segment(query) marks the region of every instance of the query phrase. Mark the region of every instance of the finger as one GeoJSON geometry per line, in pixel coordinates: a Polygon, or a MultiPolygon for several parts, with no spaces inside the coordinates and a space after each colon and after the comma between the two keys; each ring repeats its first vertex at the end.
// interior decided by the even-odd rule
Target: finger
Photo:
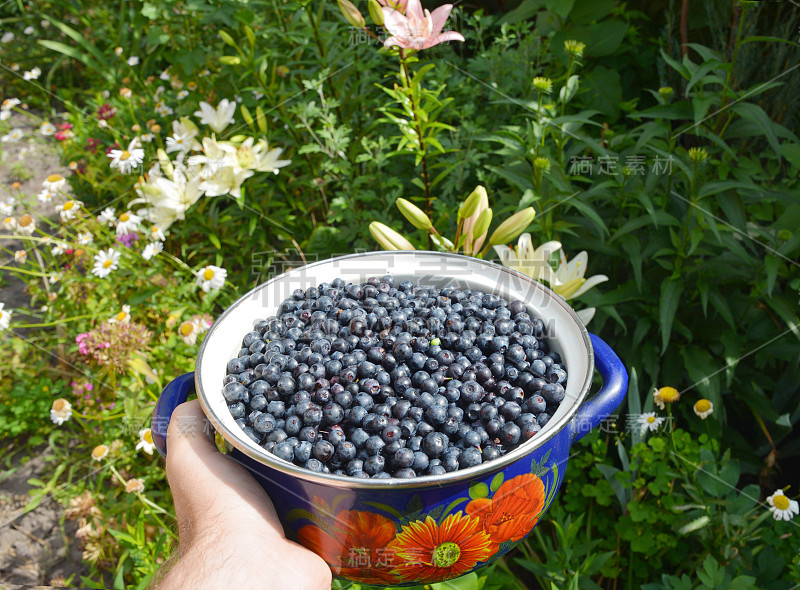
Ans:
{"type": "Polygon", "coordinates": [[[179,405],[173,414],[167,434],[167,476],[174,496],[177,515],[182,534],[191,536],[199,529],[211,527],[223,520],[256,518],[265,523],[274,534],[283,537],[284,533],[271,502],[265,491],[247,470],[231,458],[219,452],[211,438],[204,433],[208,424],[199,402],[195,400],[179,405]]]}

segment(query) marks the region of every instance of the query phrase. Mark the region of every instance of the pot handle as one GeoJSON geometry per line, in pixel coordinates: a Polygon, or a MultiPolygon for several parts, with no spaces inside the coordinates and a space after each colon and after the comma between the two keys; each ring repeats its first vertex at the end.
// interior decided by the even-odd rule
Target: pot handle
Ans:
{"type": "Polygon", "coordinates": [[[608,417],[620,404],[626,395],[628,383],[628,374],[624,365],[615,352],[601,339],[593,334],[589,334],[593,346],[595,365],[604,381],[600,390],[590,399],[582,404],[578,412],[571,422],[572,440],[579,440],[608,417]]]}
{"type": "Polygon", "coordinates": [[[166,443],[167,431],[172,414],[178,405],[185,402],[190,394],[194,392],[194,372],[188,372],[174,379],[166,386],[159,397],[154,410],[151,429],[153,441],[160,455],[165,458],[167,452],[166,443]]]}

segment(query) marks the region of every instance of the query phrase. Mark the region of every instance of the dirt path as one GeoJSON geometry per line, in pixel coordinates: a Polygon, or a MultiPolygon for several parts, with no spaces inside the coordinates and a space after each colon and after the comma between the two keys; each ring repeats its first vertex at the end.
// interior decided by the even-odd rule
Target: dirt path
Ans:
{"type": "MultiPolygon", "coordinates": [[[[66,579],[73,575],[72,586],[81,586],[80,575],[88,573],[88,569],[82,562],[80,549],[74,536],[77,525],[74,521],[62,523],[63,507],[48,496],[33,510],[25,515],[24,508],[31,499],[29,492],[32,488],[27,482],[32,478],[48,480],[54,466],[48,462],[47,448],[29,448],[25,440],[4,441],[0,455],[5,459],[0,468],[0,589],[63,586],[66,579]]],[[[10,197],[15,199],[12,216],[17,218],[24,213],[54,217],[53,203],[41,204],[36,196],[42,189],[42,183],[49,174],[58,173],[68,177],[69,171],[60,165],[57,147],[53,138],[40,135],[38,124],[16,113],[10,120],[11,127],[22,130],[23,138],[17,142],[0,144],[0,202],[8,202],[10,197]],[[19,187],[11,188],[18,181],[19,187]]],[[[0,301],[9,309],[27,307],[29,302],[24,283],[0,271],[3,277],[0,287],[0,301]]],[[[21,248],[21,242],[2,239],[0,244],[12,252],[0,251],[0,264],[15,266],[13,251],[21,248]]],[[[0,385],[0,403],[4,392],[0,385]]]]}

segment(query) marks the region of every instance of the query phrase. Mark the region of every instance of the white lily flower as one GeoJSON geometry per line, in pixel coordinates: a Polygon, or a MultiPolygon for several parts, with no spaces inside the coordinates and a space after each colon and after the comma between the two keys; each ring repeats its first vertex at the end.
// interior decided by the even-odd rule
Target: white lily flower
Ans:
{"type": "Polygon", "coordinates": [[[500,259],[501,264],[537,280],[543,280],[552,285],[556,276],[549,263],[550,256],[561,249],[561,243],[556,241],[547,242],[534,249],[530,233],[525,233],[520,236],[516,249],[503,245],[493,246],[500,259]]]}
{"type": "Polygon", "coordinates": [[[236,155],[236,148],[232,145],[225,142],[217,142],[214,137],[204,137],[202,143],[203,155],[197,155],[189,157],[187,162],[190,167],[199,166],[199,174],[201,178],[208,179],[225,167],[238,166],[238,161],[236,155]]]}
{"type": "Polygon", "coordinates": [[[568,263],[563,251],[560,256],[560,263],[558,268],[555,273],[555,282],[550,284],[555,292],[566,300],[578,297],[596,285],[608,280],[608,277],[604,275],[596,275],[589,278],[584,278],[588,265],[588,254],[583,250],[568,263]]]}
{"type": "Polygon", "coordinates": [[[230,124],[234,122],[234,114],[236,107],[236,102],[232,102],[227,99],[222,99],[216,109],[206,102],[199,102],[200,110],[195,112],[194,115],[200,118],[200,123],[209,126],[215,133],[220,133],[230,124]]]}

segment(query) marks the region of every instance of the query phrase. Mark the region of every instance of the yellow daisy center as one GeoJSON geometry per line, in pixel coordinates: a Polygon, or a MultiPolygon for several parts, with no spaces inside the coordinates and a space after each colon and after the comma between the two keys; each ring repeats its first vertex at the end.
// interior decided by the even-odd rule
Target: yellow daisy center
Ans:
{"type": "Polygon", "coordinates": [[[129,220],[130,216],[128,213],[124,213],[119,216],[119,220],[122,222],[126,222],[129,220]]]}
{"type": "Polygon", "coordinates": [[[9,223],[13,222],[13,218],[12,217],[8,217],[4,219],[4,223],[9,223]]]}
{"type": "Polygon", "coordinates": [[[103,268],[109,268],[111,265],[112,267],[113,262],[111,259],[107,259],[102,263],[103,268]]]}
{"type": "Polygon", "coordinates": [[[64,179],[63,176],[56,174],[52,174],[47,177],[47,182],[54,183],[60,181],[64,179]]]}
{"type": "Polygon", "coordinates": [[[680,396],[679,392],[675,388],[671,387],[664,387],[659,390],[659,395],[663,401],[668,402],[673,402],[678,400],[680,396]]]}
{"type": "Polygon", "coordinates": [[[647,422],[650,424],[654,423],[656,420],[654,416],[648,416],[647,418],[647,422]]]}
{"type": "MultiPolygon", "coordinates": [[[[54,411],[59,412],[60,412],[66,409],[66,401],[62,398],[58,399],[54,402],[52,407],[54,411]]],[[[1,312],[0,315],[2,315],[1,312]]]]}
{"type": "Polygon", "coordinates": [[[774,497],[773,500],[773,505],[780,510],[784,511],[788,509],[790,505],[790,501],[785,495],[781,494],[774,497]]]}
{"type": "Polygon", "coordinates": [[[97,445],[93,450],[91,454],[93,458],[98,459],[103,458],[108,452],[108,447],[105,445],[97,445]]]}
{"type": "Polygon", "coordinates": [[[203,272],[203,276],[204,280],[210,281],[214,277],[215,273],[212,269],[208,268],[203,272]]]}
{"type": "Polygon", "coordinates": [[[434,549],[432,556],[432,564],[437,567],[443,568],[450,567],[457,563],[460,557],[461,552],[459,547],[456,543],[450,542],[445,542],[434,549]]]}
{"type": "Polygon", "coordinates": [[[182,143],[183,142],[183,138],[180,138],[180,137],[175,140],[177,144],[178,143],[182,143]]]}
{"type": "Polygon", "coordinates": [[[20,217],[19,222],[18,222],[20,226],[25,227],[26,227],[32,223],[32,218],[30,214],[24,214],[24,215],[20,217]]]}
{"type": "Polygon", "coordinates": [[[129,151],[125,150],[121,153],[120,158],[120,160],[124,160],[123,161],[128,159],[131,157],[131,153],[129,151]]]}
{"type": "Polygon", "coordinates": [[[153,444],[152,432],[151,429],[147,429],[143,435],[143,440],[149,444],[153,444]]]}
{"type": "Polygon", "coordinates": [[[696,402],[695,407],[696,411],[701,413],[710,410],[711,404],[709,400],[705,399],[701,399],[696,402]]]}
{"type": "Polygon", "coordinates": [[[71,210],[74,206],[74,202],[70,200],[68,201],[66,201],[63,205],[63,210],[71,210]]]}
{"type": "Polygon", "coordinates": [[[4,317],[3,316],[3,312],[1,310],[0,312],[0,318],[4,317]]]}
{"type": "Polygon", "coordinates": [[[121,321],[125,319],[127,317],[127,313],[123,311],[121,311],[117,313],[115,317],[117,321],[121,321]]]}
{"type": "Polygon", "coordinates": [[[189,336],[194,330],[194,326],[191,322],[187,321],[180,324],[179,330],[182,336],[189,336]]]}

